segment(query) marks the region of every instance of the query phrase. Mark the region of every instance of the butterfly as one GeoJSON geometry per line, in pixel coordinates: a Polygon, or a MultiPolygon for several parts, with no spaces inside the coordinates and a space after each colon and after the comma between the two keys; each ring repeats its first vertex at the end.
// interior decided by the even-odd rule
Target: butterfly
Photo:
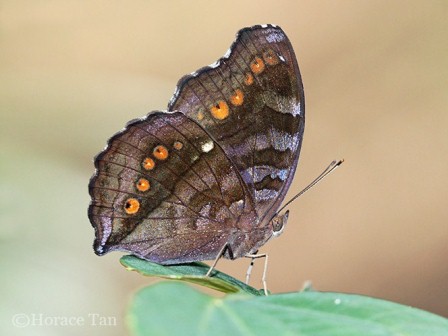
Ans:
{"type": "Polygon", "coordinates": [[[281,28],[274,25],[258,25],[240,30],[228,52],[216,62],[180,79],[166,111],[153,111],[143,118],[130,121],[122,131],[111,137],[106,148],[94,158],[96,170],[89,183],[90,203],[88,215],[95,230],[94,251],[99,255],[118,250],[129,252],[141,258],[164,265],[218,259],[222,256],[231,259],[254,255],[272,237],[281,233],[288,219],[288,213],[279,214],[278,210],[292,181],[298,162],[304,131],[305,115],[303,86],[298,65],[291,43],[281,28]]]}

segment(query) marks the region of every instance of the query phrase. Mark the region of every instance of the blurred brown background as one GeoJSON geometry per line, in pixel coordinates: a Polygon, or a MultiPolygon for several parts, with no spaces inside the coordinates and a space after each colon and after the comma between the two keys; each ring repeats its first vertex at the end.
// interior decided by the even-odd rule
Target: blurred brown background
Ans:
{"type": "MultiPolygon", "coordinates": [[[[260,23],[277,23],[287,32],[296,51],[305,85],[307,116],[304,142],[298,170],[288,199],[316,176],[332,159],[345,158],[346,163],[328,179],[292,205],[289,223],[283,236],[268,243],[262,251],[269,253],[268,285],[272,292],[297,291],[308,278],[318,290],[365,294],[410,305],[448,316],[448,133],[448,3],[444,1],[200,1],[2,1],[0,5],[0,221],[1,298],[2,334],[29,335],[82,335],[88,332],[100,335],[122,335],[125,331],[124,313],[130,296],[137,288],[155,281],[127,271],[118,263],[119,252],[100,258],[94,255],[91,246],[94,234],[86,215],[89,200],[87,185],[93,170],[92,157],[103,148],[108,138],[123,127],[127,121],[155,109],[165,109],[180,77],[214,61],[225,53],[239,28],[260,23]],[[83,316],[86,324],[78,327],[33,326],[18,328],[12,324],[13,315],[22,313],[49,316],[83,316]],[[117,326],[101,327],[90,325],[89,313],[117,317],[117,326]]],[[[221,261],[217,267],[243,280],[248,260],[221,261]]],[[[261,262],[256,264],[252,285],[260,287],[261,262]]]]}

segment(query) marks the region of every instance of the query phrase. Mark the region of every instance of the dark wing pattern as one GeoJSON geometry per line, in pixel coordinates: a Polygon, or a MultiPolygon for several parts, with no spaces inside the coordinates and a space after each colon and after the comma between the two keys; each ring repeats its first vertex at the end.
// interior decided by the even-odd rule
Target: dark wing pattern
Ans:
{"type": "Polygon", "coordinates": [[[242,29],[227,54],[213,65],[186,76],[179,81],[176,91],[168,106],[169,111],[180,111],[199,123],[223,149],[225,153],[236,166],[254,201],[259,220],[257,226],[266,226],[280,205],[292,181],[297,164],[303,135],[305,115],[303,86],[296,58],[290,42],[281,28],[270,25],[242,29]]]}
{"type": "Polygon", "coordinates": [[[96,232],[94,248],[99,255],[115,250],[128,251],[140,257],[163,264],[169,264],[214,259],[226,245],[225,257],[236,258],[254,252],[273,235],[273,223],[271,219],[285,196],[294,175],[300,151],[304,126],[304,100],[302,84],[296,59],[289,40],[280,28],[268,25],[243,29],[239,33],[228,54],[216,63],[180,80],[177,90],[169,105],[170,112],[154,112],[142,119],[129,122],[124,130],[111,138],[105,150],[95,158],[96,171],[89,184],[89,192],[92,199],[89,209],[89,218],[96,232]]]}
{"type": "Polygon", "coordinates": [[[89,210],[89,217],[96,231],[95,252],[100,255],[112,250],[122,250],[129,251],[143,258],[164,264],[170,264],[215,258],[234,232],[241,228],[236,226],[241,222],[252,222],[256,220],[253,202],[239,174],[220,147],[197,123],[181,113],[152,112],[144,119],[130,122],[123,131],[117,134],[109,140],[107,148],[97,156],[95,163],[97,170],[90,183],[89,190],[92,200],[89,210]]]}

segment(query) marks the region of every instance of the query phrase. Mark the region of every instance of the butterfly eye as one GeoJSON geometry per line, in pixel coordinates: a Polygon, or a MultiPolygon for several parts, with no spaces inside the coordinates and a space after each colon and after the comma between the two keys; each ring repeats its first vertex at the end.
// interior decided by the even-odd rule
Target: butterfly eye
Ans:
{"type": "Polygon", "coordinates": [[[125,203],[124,208],[126,213],[129,214],[133,214],[137,213],[140,207],[140,203],[137,199],[133,198],[129,198],[125,203]]]}
{"type": "Polygon", "coordinates": [[[275,237],[277,237],[282,234],[287,222],[289,214],[289,210],[284,213],[285,214],[275,216],[271,221],[273,233],[274,238],[275,237]]]}

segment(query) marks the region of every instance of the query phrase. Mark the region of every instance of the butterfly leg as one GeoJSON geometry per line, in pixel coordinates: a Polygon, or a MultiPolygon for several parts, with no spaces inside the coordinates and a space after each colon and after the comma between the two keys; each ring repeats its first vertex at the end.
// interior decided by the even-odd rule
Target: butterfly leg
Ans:
{"type": "Polygon", "coordinates": [[[225,244],[221,249],[214,261],[212,265],[207,272],[205,276],[208,277],[209,277],[211,273],[217,264],[218,260],[223,256],[228,246],[225,244]]]}
{"type": "MultiPolygon", "coordinates": [[[[248,286],[250,278],[250,277],[253,267],[255,258],[251,257],[250,256],[251,260],[251,261],[246,273],[246,278],[245,282],[248,286]]],[[[246,256],[246,257],[250,258],[247,256],[246,256]]]]}
{"type": "Polygon", "coordinates": [[[268,261],[268,255],[266,254],[246,254],[248,255],[244,256],[252,259],[247,271],[246,276],[246,284],[248,284],[248,283],[252,269],[254,262],[255,259],[260,258],[265,258],[264,268],[262,278],[263,288],[266,296],[268,295],[267,284],[266,278],[268,261]]]}

